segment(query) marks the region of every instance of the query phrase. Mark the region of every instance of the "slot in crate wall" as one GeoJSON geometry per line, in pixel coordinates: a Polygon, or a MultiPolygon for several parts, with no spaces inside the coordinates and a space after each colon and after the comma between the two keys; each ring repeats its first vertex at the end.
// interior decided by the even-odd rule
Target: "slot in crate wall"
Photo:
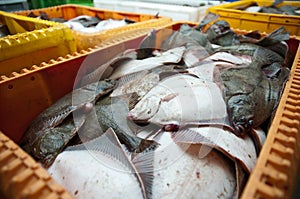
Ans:
{"type": "Polygon", "coordinates": [[[96,16],[102,19],[112,19],[121,20],[127,18],[136,21],[136,23],[130,24],[123,27],[115,28],[97,32],[95,33],[85,33],[78,31],[71,30],[74,36],[76,41],[78,51],[93,47],[108,39],[115,37],[118,37],[118,35],[131,31],[147,28],[158,28],[170,23],[172,21],[171,18],[163,17],[158,18],[154,15],[116,11],[109,10],[84,6],[67,4],[65,5],[47,8],[26,11],[16,12],[16,14],[28,16],[27,15],[31,12],[38,16],[40,11],[47,13],[50,18],[57,18],[61,17],[68,20],[81,15],[96,16]]]}

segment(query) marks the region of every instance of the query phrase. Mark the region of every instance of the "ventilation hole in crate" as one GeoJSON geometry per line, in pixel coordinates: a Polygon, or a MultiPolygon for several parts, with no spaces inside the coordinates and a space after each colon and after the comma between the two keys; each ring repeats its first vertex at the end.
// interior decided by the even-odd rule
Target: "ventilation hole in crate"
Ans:
{"type": "Polygon", "coordinates": [[[8,89],[13,89],[13,85],[9,84],[11,85],[8,85],[8,89]]]}

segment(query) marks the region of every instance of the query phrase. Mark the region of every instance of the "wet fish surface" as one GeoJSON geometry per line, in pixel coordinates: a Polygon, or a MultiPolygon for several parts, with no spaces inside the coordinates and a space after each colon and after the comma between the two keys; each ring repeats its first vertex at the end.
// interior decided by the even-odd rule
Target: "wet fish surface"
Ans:
{"type": "Polygon", "coordinates": [[[194,27],[185,24],[177,31],[168,31],[169,35],[161,44],[161,48],[157,48],[156,44],[161,32],[153,30],[143,39],[138,49],[127,52],[115,58],[83,77],[79,85],[84,87],[72,92],[72,96],[62,98],[38,117],[24,136],[24,142],[30,147],[34,146],[35,158],[48,163],[50,174],[62,183],[77,197],[91,197],[95,194],[105,197],[111,196],[110,192],[116,187],[117,192],[114,196],[118,197],[122,188],[127,186],[126,182],[133,186],[125,190],[127,198],[206,198],[239,198],[249,176],[254,168],[261,148],[267,135],[267,130],[261,126],[271,122],[290,72],[287,41],[290,37],[284,28],[280,28],[263,37],[256,30],[241,36],[232,31],[228,23],[211,16],[198,26],[194,27]],[[106,89],[100,89],[95,93],[98,84],[98,78],[104,74],[108,80],[99,82],[109,84],[106,89]],[[75,173],[81,173],[84,169],[90,180],[81,175],[76,176],[80,182],[78,185],[71,182],[75,173]],[[81,144],[69,146],[76,135],[80,138],[81,144]],[[213,23],[207,28],[203,27],[209,22],[213,23]],[[85,161],[80,165],[78,159],[85,161]],[[74,167],[75,162],[81,166],[74,167]],[[91,169],[85,170],[90,165],[91,169]]]}

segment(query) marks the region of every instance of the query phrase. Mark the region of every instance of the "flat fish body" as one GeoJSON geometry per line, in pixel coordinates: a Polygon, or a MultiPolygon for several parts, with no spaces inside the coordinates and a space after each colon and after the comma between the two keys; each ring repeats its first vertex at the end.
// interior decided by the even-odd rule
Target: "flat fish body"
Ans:
{"type": "Polygon", "coordinates": [[[216,84],[212,82],[199,79],[190,75],[180,74],[165,79],[149,91],[136,105],[129,113],[129,117],[133,120],[138,121],[149,121],[153,123],[164,125],[165,124],[178,124],[188,122],[197,122],[202,120],[221,119],[226,118],[227,114],[226,111],[226,106],[220,90],[216,84]]]}
{"type": "Polygon", "coordinates": [[[247,8],[243,11],[250,12],[260,12],[258,11],[262,8],[258,6],[251,6],[247,8]]]}
{"type": "Polygon", "coordinates": [[[59,155],[55,161],[48,170],[51,176],[75,197],[79,199],[92,198],[124,198],[124,197],[133,199],[138,198],[144,198],[143,189],[134,169],[129,160],[125,152],[117,140],[115,136],[107,135],[107,134],[91,142],[74,147],[70,147],[59,155]]]}
{"type": "Polygon", "coordinates": [[[106,155],[94,153],[92,154],[88,150],[84,151],[65,151],[61,153],[53,164],[48,170],[48,171],[54,179],[68,190],[74,197],[79,199],[92,198],[124,198],[124,194],[128,198],[143,198],[137,181],[127,168],[106,155]]]}
{"type": "MultiPolygon", "coordinates": [[[[154,153],[142,154],[138,155],[133,161],[138,171],[147,176],[153,177],[152,186],[147,187],[153,199],[164,198],[231,198],[234,192],[236,187],[235,173],[233,163],[224,156],[213,149],[203,157],[199,156],[202,147],[206,147],[199,144],[176,144],[172,139],[170,133],[163,132],[157,141],[162,145],[154,153]]],[[[143,179],[147,182],[147,178],[143,179]]]]}
{"type": "Polygon", "coordinates": [[[42,135],[44,130],[47,129],[52,128],[56,126],[62,122],[66,117],[77,109],[84,108],[86,104],[91,103],[96,99],[101,96],[106,94],[112,90],[115,84],[115,80],[102,80],[104,81],[97,82],[90,84],[78,89],[76,89],[62,97],[52,105],[46,109],[35,118],[27,130],[24,134],[21,141],[22,144],[27,144],[31,145],[42,135]]]}
{"type": "MultiPolygon", "coordinates": [[[[253,141],[249,135],[245,135],[244,137],[239,137],[231,132],[221,128],[211,126],[209,127],[198,127],[185,128],[181,129],[177,132],[173,132],[173,138],[176,143],[180,143],[201,144],[214,148],[222,153],[234,161],[237,160],[242,166],[247,173],[249,173],[253,170],[257,160],[257,154],[256,150],[255,145],[253,141]]],[[[261,136],[262,144],[265,138],[265,135],[259,132],[258,136],[261,136]]]]}
{"type": "Polygon", "coordinates": [[[126,21],[124,20],[120,20],[106,19],[108,20],[104,20],[98,23],[95,28],[99,31],[100,31],[116,28],[121,27],[127,25],[126,21]]]}

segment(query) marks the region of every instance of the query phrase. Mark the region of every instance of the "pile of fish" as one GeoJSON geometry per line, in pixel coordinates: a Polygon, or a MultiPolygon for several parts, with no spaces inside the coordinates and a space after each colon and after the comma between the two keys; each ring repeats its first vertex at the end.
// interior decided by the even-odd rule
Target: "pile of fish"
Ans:
{"type": "Polygon", "coordinates": [[[77,88],[63,97],[39,115],[24,134],[20,145],[47,169],[56,181],[60,183],[76,198],[187,198],[239,198],[249,175],[254,167],[274,113],[280,100],[281,94],[288,78],[292,60],[286,41],[290,37],[284,28],[279,28],[263,38],[256,30],[245,35],[240,35],[231,30],[226,21],[217,20],[207,28],[207,22],[213,20],[206,17],[199,26],[191,27],[187,24],[182,24],[179,30],[171,32],[158,49],[155,44],[164,30],[153,30],[144,39],[137,50],[128,50],[83,77],[77,88]]]}
{"type": "Polygon", "coordinates": [[[277,5],[283,2],[283,0],[276,0],[269,6],[258,6],[256,3],[250,6],[243,10],[251,12],[257,12],[273,14],[277,14],[292,15],[299,16],[300,14],[300,8],[296,6],[288,5],[277,5]]]}
{"type": "Polygon", "coordinates": [[[94,33],[105,30],[110,29],[116,28],[128,25],[128,24],[135,23],[135,21],[125,18],[123,20],[109,19],[102,19],[97,16],[93,17],[86,15],[81,15],[76,17],[69,20],[67,20],[63,18],[50,18],[47,13],[43,12],[39,12],[40,15],[38,16],[31,12],[31,13],[27,16],[41,19],[58,22],[62,23],[66,25],[71,29],[77,31],[88,33],[94,33]]]}

